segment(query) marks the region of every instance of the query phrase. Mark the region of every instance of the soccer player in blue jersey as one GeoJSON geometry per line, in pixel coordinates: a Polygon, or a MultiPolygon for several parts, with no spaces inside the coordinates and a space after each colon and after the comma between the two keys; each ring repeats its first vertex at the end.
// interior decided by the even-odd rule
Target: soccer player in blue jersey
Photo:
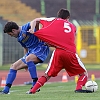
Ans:
{"type": "Polygon", "coordinates": [[[8,94],[12,85],[12,84],[16,77],[17,71],[21,69],[28,68],[28,70],[33,81],[33,84],[32,85],[33,87],[38,79],[37,75],[36,66],[37,63],[41,63],[46,59],[48,54],[49,54],[49,47],[43,42],[38,39],[35,35],[28,32],[28,31],[31,27],[31,22],[29,22],[22,26],[18,26],[16,23],[11,21],[12,22],[7,22],[5,26],[4,27],[4,33],[6,33],[12,37],[18,38],[17,39],[17,40],[24,48],[25,55],[20,59],[11,65],[10,70],[7,77],[6,82],[6,86],[4,88],[0,93],[1,94],[8,94]]]}

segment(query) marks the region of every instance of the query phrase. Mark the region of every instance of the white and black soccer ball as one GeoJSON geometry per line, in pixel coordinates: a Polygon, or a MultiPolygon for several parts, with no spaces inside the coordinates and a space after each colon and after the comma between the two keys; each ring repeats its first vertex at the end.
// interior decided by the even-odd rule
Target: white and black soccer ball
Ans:
{"type": "Polygon", "coordinates": [[[93,92],[96,92],[98,88],[98,84],[94,81],[87,81],[85,85],[86,90],[89,90],[93,92]]]}

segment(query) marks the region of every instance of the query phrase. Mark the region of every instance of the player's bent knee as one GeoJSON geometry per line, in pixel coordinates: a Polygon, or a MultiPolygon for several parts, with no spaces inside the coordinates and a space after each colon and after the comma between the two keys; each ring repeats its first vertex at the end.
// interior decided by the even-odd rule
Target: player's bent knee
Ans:
{"type": "Polygon", "coordinates": [[[10,69],[15,69],[14,65],[13,63],[10,67],[10,69]]]}
{"type": "Polygon", "coordinates": [[[10,67],[10,69],[19,70],[18,67],[19,66],[17,66],[14,64],[13,63],[10,67]]]}

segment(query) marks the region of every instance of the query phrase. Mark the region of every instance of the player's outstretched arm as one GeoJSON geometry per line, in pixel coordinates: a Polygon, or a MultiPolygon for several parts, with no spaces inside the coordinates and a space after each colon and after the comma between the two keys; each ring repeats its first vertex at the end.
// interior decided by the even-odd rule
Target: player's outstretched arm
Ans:
{"type": "Polygon", "coordinates": [[[34,32],[34,28],[35,30],[36,25],[40,23],[40,19],[41,20],[51,21],[55,19],[55,17],[52,17],[48,18],[37,18],[30,22],[30,25],[31,27],[28,32],[32,33],[33,35],[34,32]]]}
{"type": "Polygon", "coordinates": [[[34,20],[30,22],[30,24],[31,28],[27,31],[33,34],[37,23],[40,23],[38,22],[42,19],[39,18],[38,18],[34,19],[34,20]]]}

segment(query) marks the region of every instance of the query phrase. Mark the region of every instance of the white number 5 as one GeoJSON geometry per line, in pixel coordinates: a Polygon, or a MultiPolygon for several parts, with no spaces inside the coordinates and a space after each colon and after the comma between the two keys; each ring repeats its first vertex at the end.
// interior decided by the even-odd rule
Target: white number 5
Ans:
{"type": "Polygon", "coordinates": [[[65,22],[64,24],[64,28],[67,28],[63,30],[65,31],[63,32],[67,33],[71,32],[71,27],[68,25],[70,24],[65,22]]]}

